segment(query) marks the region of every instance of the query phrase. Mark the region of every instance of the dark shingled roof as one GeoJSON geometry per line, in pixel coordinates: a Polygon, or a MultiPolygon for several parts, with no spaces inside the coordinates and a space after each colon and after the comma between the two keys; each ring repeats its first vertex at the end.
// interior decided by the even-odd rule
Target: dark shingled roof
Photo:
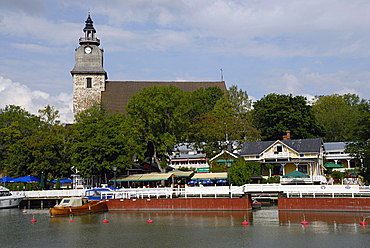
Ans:
{"type": "Polygon", "coordinates": [[[219,87],[222,91],[226,92],[226,86],[224,81],[200,81],[196,82],[192,81],[134,81],[106,81],[105,90],[102,94],[102,101],[105,105],[109,113],[126,113],[125,109],[132,95],[148,87],[159,86],[168,86],[172,85],[177,87],[184,91],[194,91],[200,88],[219,87]]]}
{"type": "Polygon", "coordinates": [[[289,139],[282,141],[284,143],[296,151],[299,152],[307,153],[308,152],[319,152],[321,148],[323,145],[323,140],[320,138],[316,138],[312,139],[299,139],[293,140],[295,139],[289,139]]]}
{"type": "MultiPolygon", "coordinates": [[[[299,153],[318,152],[319,152],[323,144],[323,140],[320,138],[315,138],[313,139],[289,139],[281,141],[283,143],[290,147],[299,153]]],[[[258,142],[245,142],[240,153],[240,155],[258,155],[260,154],[272,145],[278,141],[262,141],[258,142]]]]}

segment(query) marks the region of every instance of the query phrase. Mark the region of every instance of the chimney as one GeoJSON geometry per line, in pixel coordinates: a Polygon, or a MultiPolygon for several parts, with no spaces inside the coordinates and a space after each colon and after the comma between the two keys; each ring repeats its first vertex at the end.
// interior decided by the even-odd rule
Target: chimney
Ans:
{"type": "Polygon", "coordinates": [[[290,131],[286,131],[286,135],[283,136],[283,140],[291,139],[290,138],[290,131]]]}

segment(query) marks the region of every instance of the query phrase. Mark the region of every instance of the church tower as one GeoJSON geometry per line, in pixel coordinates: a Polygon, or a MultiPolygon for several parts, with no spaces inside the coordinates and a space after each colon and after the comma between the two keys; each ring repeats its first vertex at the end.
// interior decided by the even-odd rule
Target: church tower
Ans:
{"type": "Polygon", "coordinates": [[[100,40],[96,36],[96,31],[89,13],[86,22],[85,20],[84,36],[79,39],[80,46],[76,49],[75,60],[75,65],[71,73],[73,77],[73,113],[75,115],[90,107],[95,103],[100,103],[102,99],[101,98],[102,92],[105,91],[105,83],[107,78],[107,74],[103,67],[103,49],[99,48],[100,40]]]}

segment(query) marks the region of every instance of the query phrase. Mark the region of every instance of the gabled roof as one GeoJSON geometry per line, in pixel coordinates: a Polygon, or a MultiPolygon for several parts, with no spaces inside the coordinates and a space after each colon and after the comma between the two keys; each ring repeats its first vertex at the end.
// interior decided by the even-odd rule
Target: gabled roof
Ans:
{"type": "Polygon", "coordinates": [[[299,153],[317,152],[318,153],[323,145],[323,140],[320,138],[316,138],[312,139],[289,139],[281,141],[269,141],[249,142],[245,142],[240,153],[241,156],[250,155],[258,155],[262,153],[267,149],[274,144],[278,142],[280,142],[286,145],[299,153]]]}
{"type": "Polygon", "coordinates": [[[246,142],[244,143],[240,152],[240,155],[259,155],[274,143],[276,142],[274,141],[259,141],[257,142],[246,142]]]}
{"type": "Polygon", "coordinates": [[[320,150],[323,146],[323,140],[320,138],[315,138],[311,139],[295,139],[297,140],[289,139],[281,141],[298,152],[304,153],[313,152],[320,152],[320,150]]]}
{"type": "Polygon", "coordinates": [[[218,158],[222,155],[226,153],[227,154],[235,158],[239,157],[238,156],[226,150],[224,150],[209,160],[212,161],[218,158]]]}

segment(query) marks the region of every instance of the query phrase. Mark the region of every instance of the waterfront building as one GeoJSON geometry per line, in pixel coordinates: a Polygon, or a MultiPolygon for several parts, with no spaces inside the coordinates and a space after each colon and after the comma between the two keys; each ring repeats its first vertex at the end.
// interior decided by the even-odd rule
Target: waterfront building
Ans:
{"type": "Polygon", "coordinates": [[[100,39],[97,38],[92,18],[89,14],[85,22],[85,26],[83,30],[84,37],[79,38],[79,46],[75,51],[75,65],[71,72],[73,79],[73,113],[76,114],[92,106],[93,104],[103,102],[105,106],[110,114],[119,113],[124,113],[127,105],[132,95],[142,90],[147,87],[160,86],[168,86],[172,85],[179,88],[184,91],[193,91],[200,88],[217,87],[226,92],[225,81],[108,81],[108,75],[103,66],[103,56],[104,50],[100,47],[100,39]]]}
{"type": "Polygon", "coordinates": [[[272,174],[274,176],[283,176],[294,171],[299,171],[310,176],[310,182],[313,183],[326,182],[324,175],[324,168],[323,164],[324,156],[324,144],[322,138],[306,139],[290,139],[290,132],[288,131],[286,136],[284,136],[283,140],[269,141],[247,142],[244,143],[239,155],[247,161],[253,161],[262,163],[262,174],[265,178],[270,176],[270,171],[266,166],[266,164],[273,165],[272,174]]]}
{"type": "Polygon", "coordinates": [[[343,172],[344,171],[350,169],[358,168],[362,167],[362,159],[358,159],[350,155],[351,154],[345,151],[346,146],[346,142],[331,142],[329,143],[324,143],[325,151],[326,164],[332,164],[329,167],[333,168],[333,170],[338,170],[343,172]]]}
{"type": "Polygon", "coordinates": [[[202,149],[194,147],[192,144],[184,143],[186,144],[180,144],[176,145],[172,153],[169,157],[168,166],[174,169],[180,169],[182,168],[193,169],[198,172],[208,172],[209,170],[208,158],[207,158],[205,153],[202,149]]]}

